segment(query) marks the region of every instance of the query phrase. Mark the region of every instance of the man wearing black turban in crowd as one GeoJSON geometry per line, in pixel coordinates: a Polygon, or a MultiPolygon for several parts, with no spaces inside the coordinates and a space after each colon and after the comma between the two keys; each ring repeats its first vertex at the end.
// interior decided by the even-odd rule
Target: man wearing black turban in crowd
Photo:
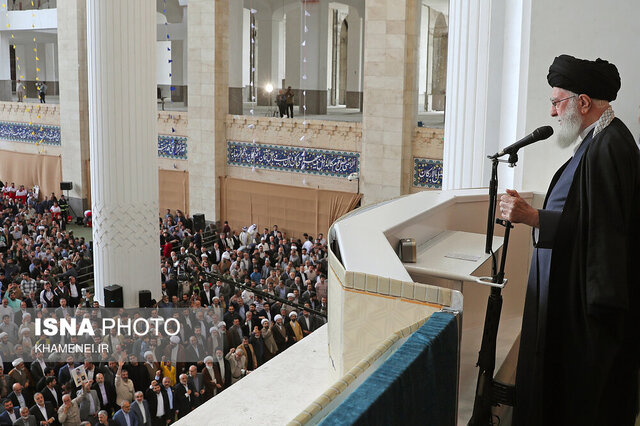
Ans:
{"type": "Polygon", "coordinates": [[[565,147],[575,143],[573,156],[558,170],[552,180],[541,210],[534,209],[513,190],[507,190],[500,203],[502,217],[516,223],[524,223],[533,227],[534,250],[527,288],[516,377],[516,400],[513,425],[633,425],[638,411],[638,373],[640,357],[640,283],[638,263],[640,258],[640,153],[628,128],[615,116],[610,104],[616,97],[621,84],[617,68],[609,62],[599,59],[592,61],[561,55],[550,66],[547,78],[552,90],[550,114],[559,121],[558,142],[565,147]]]}

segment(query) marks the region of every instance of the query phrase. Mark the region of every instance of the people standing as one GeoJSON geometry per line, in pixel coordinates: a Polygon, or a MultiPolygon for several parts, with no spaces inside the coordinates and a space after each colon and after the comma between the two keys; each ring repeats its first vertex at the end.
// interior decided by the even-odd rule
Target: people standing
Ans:
{"type": "Polygon", "coordinates": [[[16,86],[17,102],[23,102],[23,100],[25,96],[25,86],[23,82],[19,79],[16,82],[16,86]]]}
{"type": "Polygon", "coordinates": [[[46,103],[45,98],[47,87],[46,82],[42,81],[38,86],[38,88],[40,103],[46,103]]]}
{"type": "Polygon", "coordinates": [[[289,118],[293,118],[294,95],[294,93],[291,86],[288,86],[288,87],[285,93],[287,110],[286,110],[288,119],[289,118]]]}

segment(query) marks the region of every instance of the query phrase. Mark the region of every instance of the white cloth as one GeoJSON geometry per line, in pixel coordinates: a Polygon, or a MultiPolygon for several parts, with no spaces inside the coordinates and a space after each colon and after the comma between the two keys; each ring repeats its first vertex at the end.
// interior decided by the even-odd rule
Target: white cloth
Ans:
{"type": "Polygon", "coordinates": [[[46,421],[49,418],[46,411],[46,408],[43,404],[42,406],[37,404],[36,405],[42,414],[43,417],[46,421]]]}
{"type": "Polygon", "coordinates": [[[144,423],[145,425],[147,421],[146,416],[145,410],[143,402],[136,401],[142,414],[143,425],[144,423]]]}
{"type": "Polygon", "coordinates": [[[102,396],[102,400],[106,402],[108,401],[108,399],[105,386],[104,383],[99,383],[98,386],[100,390],[102,396]]]}
{"type": "Polygon", "coordinates": [[[163,399],[162,392],[157,393],[157,408],[156,417],[160,417],[164,416],[165,412],[164,411],[164,403],[163,399]]]}

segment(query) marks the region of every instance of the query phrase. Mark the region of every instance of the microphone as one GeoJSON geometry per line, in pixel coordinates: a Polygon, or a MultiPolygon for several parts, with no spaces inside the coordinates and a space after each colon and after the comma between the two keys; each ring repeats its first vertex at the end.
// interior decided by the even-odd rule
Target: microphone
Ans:
{"type": "Polygon", "coordinates": [[[519,149],[538,141],[548,139],[554,132],[552,126],[543,126],[538,128],[528,135],[497,153],[493,158],[497,158],[507,154],[511,155],[516,153],[519,149]]]}

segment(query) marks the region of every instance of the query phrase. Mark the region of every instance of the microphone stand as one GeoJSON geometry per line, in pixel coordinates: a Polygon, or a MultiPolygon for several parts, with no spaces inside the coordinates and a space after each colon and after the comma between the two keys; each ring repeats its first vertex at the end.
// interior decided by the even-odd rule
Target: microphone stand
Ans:
{"type": "MultiPolygon", "coordinates": [[[[496,213],[498,182],[498,173],[497,168],[500,161],[497,154],[488,157],[492,162],[492,170],[489,188],[489,201],[485,253],[492,255],[492,271],[491,282],[484,282],[492,287],[487,305],[482,341],[476,366],[480,368],[479,369],[473,413],[468,426],[479,426],[492,425],[491,406],[500,403],[505,403],[513,405],[514,387],[505,385],[494,381],[494,374],[496,354],[496,343],[503,299],[500,291],[506,284],[504,274],[510,231],[513,226],[510,221],[495,218],[496,213]],[[495,222],[505,228],[502,253],[499,269],[492,247],[495,222]]],[[[508,161],[510,168],[514,166],[518,160],[516,152],[509,155],[508,161]]]]}

